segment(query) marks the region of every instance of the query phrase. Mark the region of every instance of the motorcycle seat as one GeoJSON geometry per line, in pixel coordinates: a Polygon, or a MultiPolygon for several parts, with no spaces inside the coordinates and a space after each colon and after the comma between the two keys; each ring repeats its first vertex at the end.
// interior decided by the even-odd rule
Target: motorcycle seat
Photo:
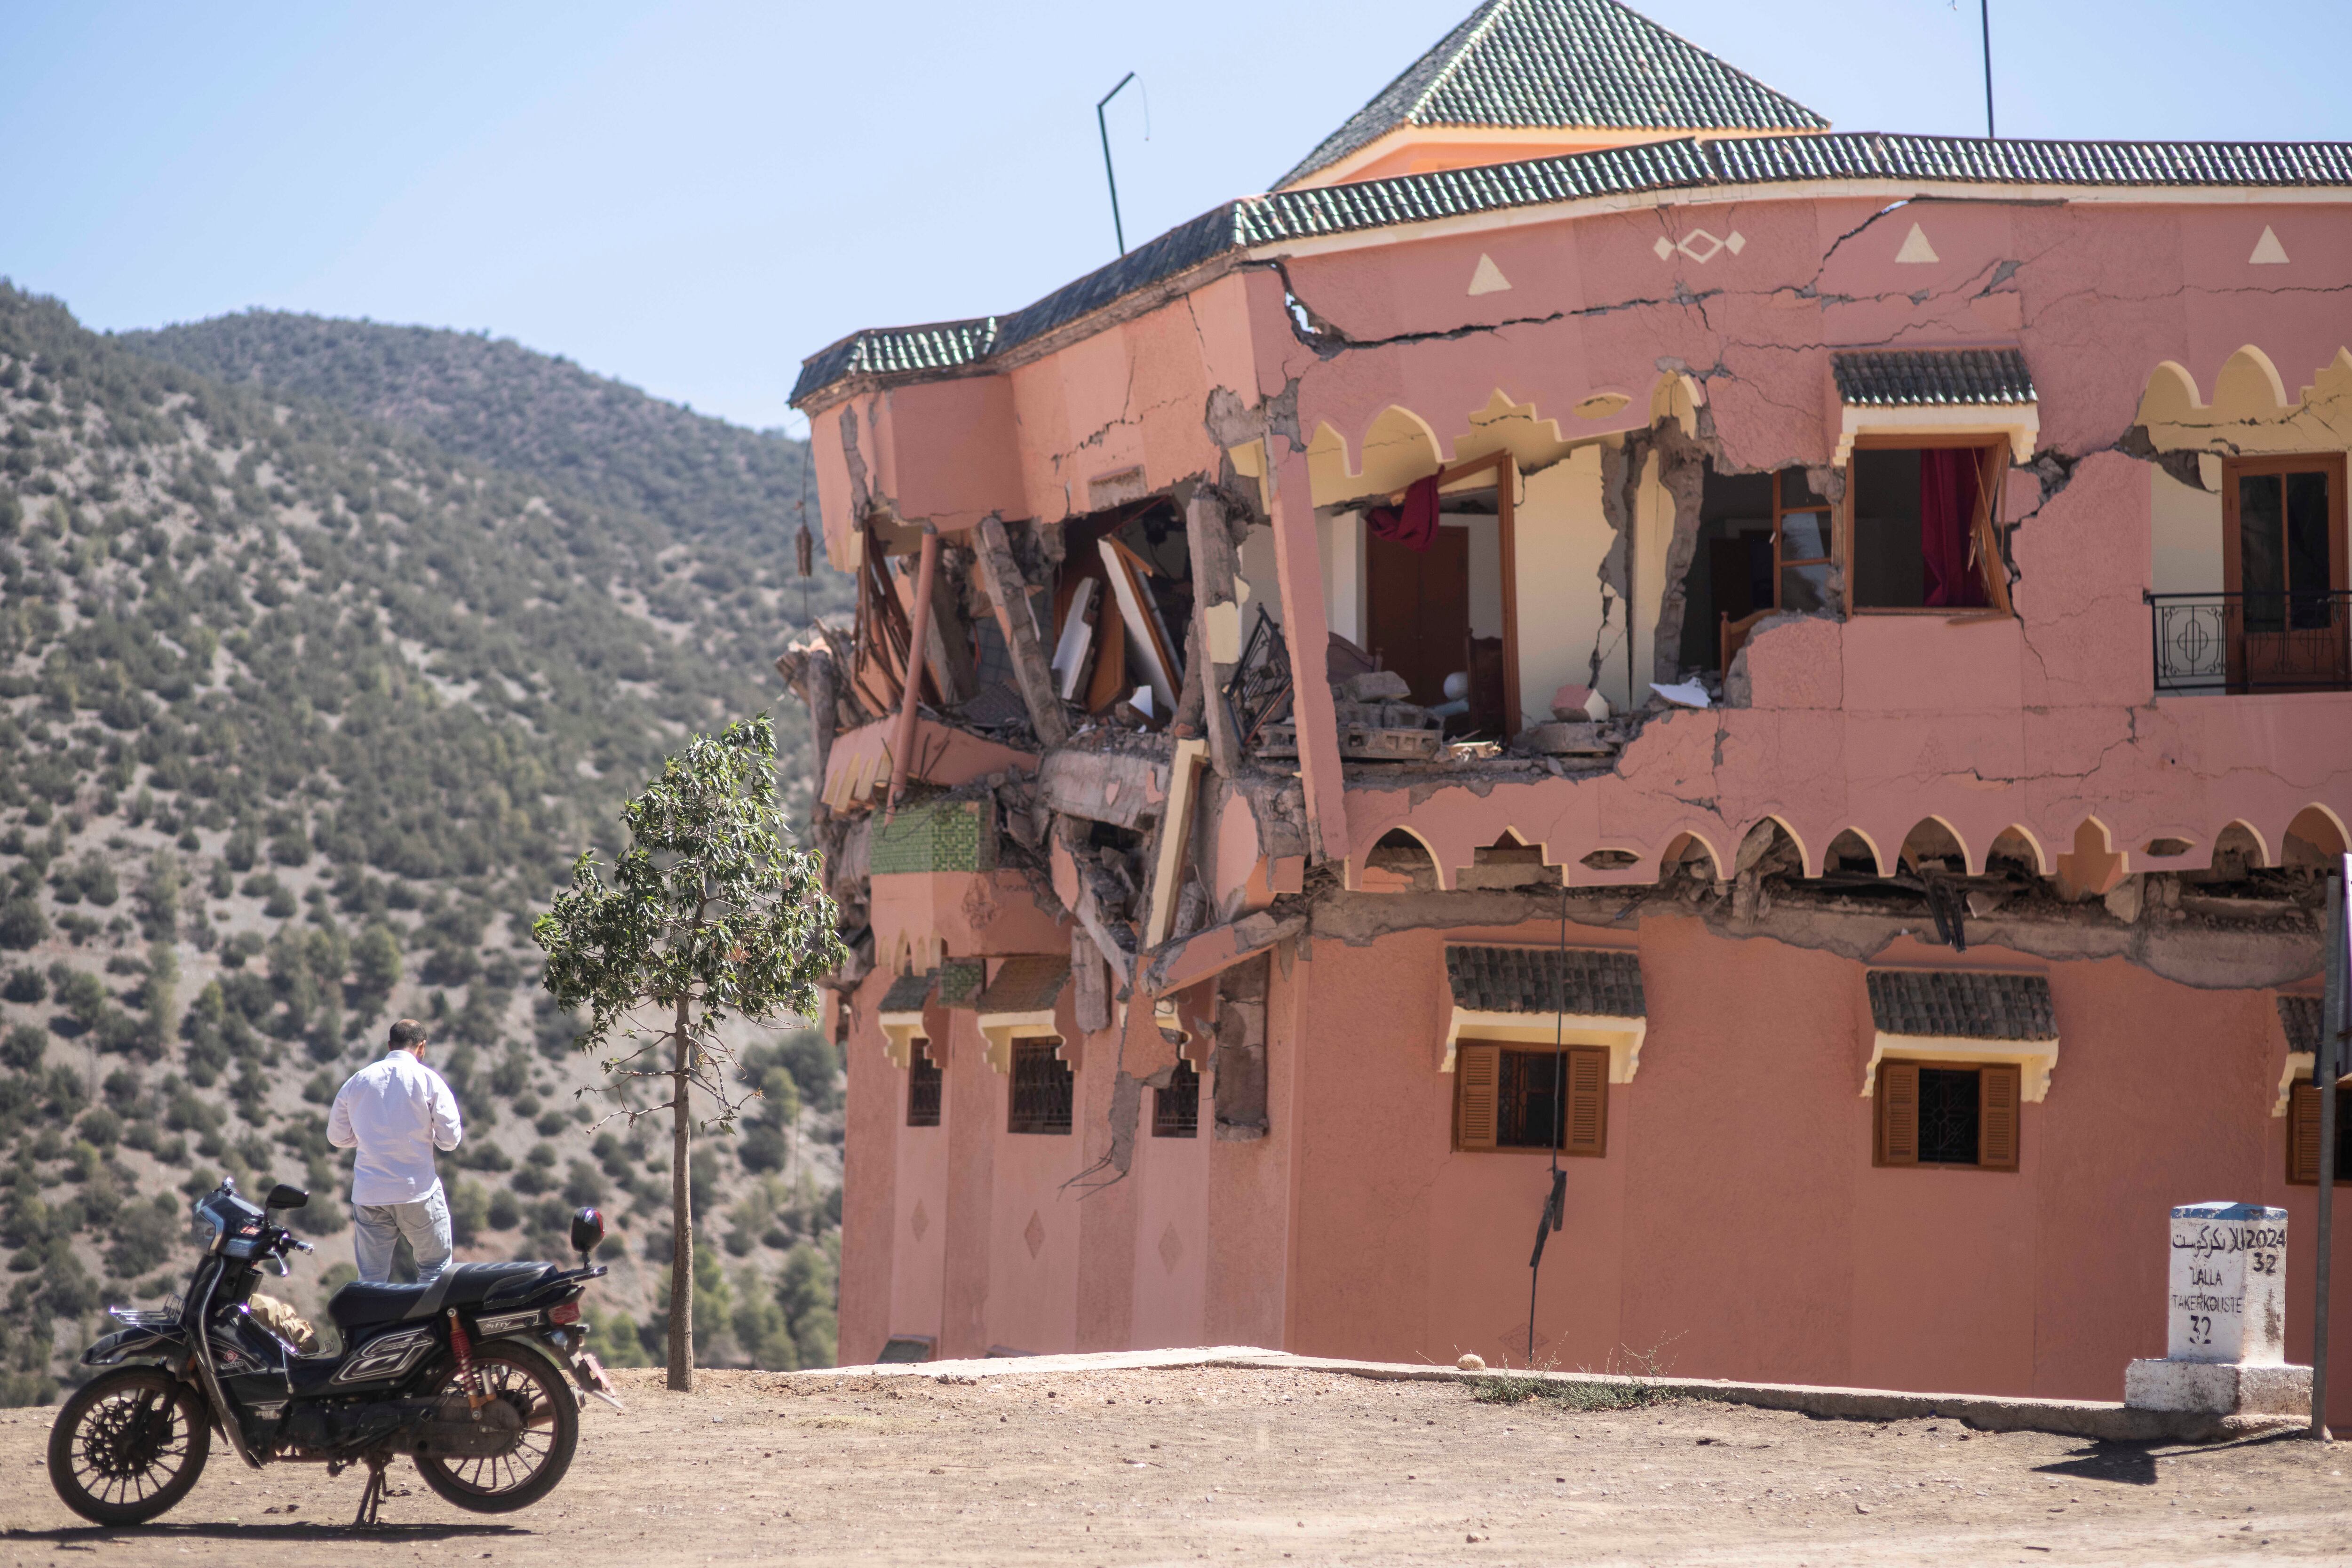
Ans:
{"type": "Polygon", "coordinates": [[[491,1292],[547,1272],[552,1267],[541,1261],[452,1264],[431,1284],[349,1283],[341,1288],[327,1304],[328,1315],[344,1331],[407,1320],[429,1318],[450,1307],[478,1308],[491,1292]]]}

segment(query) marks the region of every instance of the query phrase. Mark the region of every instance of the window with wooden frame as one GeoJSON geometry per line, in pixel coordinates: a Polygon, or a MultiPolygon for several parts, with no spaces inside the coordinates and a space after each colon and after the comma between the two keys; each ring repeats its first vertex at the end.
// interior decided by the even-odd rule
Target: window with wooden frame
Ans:
{"type": "Polygon", "coordinates": [[[1062,1042],[1055,1037],[1013,1040],[1009,1103],[1008,1131],[1014,1134],[1067,1135],[1073,1129],[1074,1074],[1057,1054],[1062,1042]]]}
{"type": "Polygon", "coordinates": [[[2226,626],[2229,679],[2238,689],[2258,679],[2262,689],[2340,689],[2352,675],[2352,642],[2347,642],[2346,457],[2342,454],[2233,458],[2223,460],[2223,587],[2230,597],[2226,626]]]}
{"type": "Polygon", "coordinates": [[[1808,614],[1832,609],[1831,584],[1835,537],[1832,510],[1826,500],[1813,493],[1803,468],[1782,469],[1773,476],[1774,609],[1808,614]]]}
{"type": "MultiPolygon", "coordinates": [[[[2287,1180],[2293,1184],[2317,1185],[2320,1163],[2320,1093],[2313,1079],[2305,1078],[2295,1081],[2290,1088],[2287,1119],[2287,1180]]],[[[2336,1167],[2335,1179],[2339,1185],[2352,1181],[2352,1086],[2340,1083],[2337,1089],[2336,1167]]]]}
{"type": "Polygon", "coordinates": [[[928,1054],[928,1042],[917,1037],[910,1053],[907,1100],[906,1126],[912,1128],[938,1127],[940,1123],[943,1076],[940,1068],[928,1054]]]}
{"type": "Polygon", "coordinates": [[[1883,1166],[1930,1166],[2015,1172],[2019,1162],[2021,1068],[2014,1064],[1952,1063],[1889,1059],[1878,1064],[1874,1100],[1875,1108],[1874,1163],[1883,1166]]]}
{"type": "Polygon", "coordinates": [[[2004,617],[2011,612],[1996,520],[2010,451],[2005,438],[1957,437],[1946,441],[1864,437],[1858,440],[1847,473],[1845,562],[1849,601],[1855,612],[1979,613],[2004,617]]]}
{"type": "Polygon", "coordinates": [[[1200,1089],[1200,1078],[1191,1063],[1181,1057],[1171,1072],[1168,1086],[1155,1089],[1151,1131],[1154,1138],[1193,1138],[1197,1136],[1200,1089]]]}
{"type": "Polygon", "coordinates": [[[1528,1150],[1583,1157],[1605,1155],[1610,1051],[1604,1047],[1571,1046],[1556,1049],[1463,1040],[1457,1044],[1456,1068],[1455,1148],[1465,1151],[1528,1150]]]}

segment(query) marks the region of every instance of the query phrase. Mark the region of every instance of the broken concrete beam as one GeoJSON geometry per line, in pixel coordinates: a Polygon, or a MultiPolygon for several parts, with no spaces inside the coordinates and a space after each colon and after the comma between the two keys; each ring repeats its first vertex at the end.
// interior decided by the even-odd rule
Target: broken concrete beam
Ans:
{"type": "Polygon", "coordinates": [[[1591,721],[1558,721],[1528,727],[1522,731],[1515,744],[1526,751],[1538,755],[1613,756],[1618,747],[1603,736],[1601,725],[1591,721]]]}
{"type": "Polygon", "coordinates": [[[1167,794],[1167,765],[1149,756],[1118,752],[1084,752],[1065,749],[1048,752],[1041,764],[1038,781],[1039,801],[1060,815],[1130,828],[1159,816],[1167,794]]]}
{"type": "Polygon", "coordinates": [[[1278,916],[1270,911],[1262,911],[1166,943],[1139,956],[1137,986],[1139,994],[1156,997],[1181,990],[1302,934],[1307,923],[1305,915],[1278,916]]]}
{"type": "Polygon", "coordinates": [[[1002,520],[991,514],[972,531],[976,563],[998,618],[1021,695],[1040,744],[1049,747],[1063,745],[1070,738],[1066,714],[1056,693],[1026,581],[1015,561],[1002,520]]]}
{"type": "Polygon", "coordinates": [[[1091,1035],[1110,1027],[1110,978],[1106,963],[1091,933],[1082,926],[1072,931],[1071,959],[1076,1023],[1081,1030],[1091,1035]]]}
{"type": "Polygon", "coordinates": [[[1223,777],[1234,777],[1242,759],[1223,693],[1235,673],[1242,644],[1238,564],[1231,530],[1227,527],[1223,499],[1203,487],[1186,500],[1186,525],[1194,596],[1193,626],[1191,632],[1192,667],[1199,668],[1211,766],[1223,777]]]}
{"type": "Polygon", "coordinates": [[[1334,684],[1335,696],[1354,702],[1366,703],[1388,700],[1402,700],[1410,698],[1410,687],[1402,675],[1392,670],[1373,670],[1354,675],[1334,684]]]}

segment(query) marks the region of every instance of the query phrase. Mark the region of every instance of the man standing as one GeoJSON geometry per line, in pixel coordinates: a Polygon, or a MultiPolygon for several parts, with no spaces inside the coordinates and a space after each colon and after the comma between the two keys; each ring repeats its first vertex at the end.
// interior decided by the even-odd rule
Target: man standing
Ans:
{"type": "Polygon", "coordinates": [[[358,1150],[352,1195],[359,1279],[368,1283],[388,1282],[397,1239],[406,1236],[416,1263],[419,1283],[432,1283],[444,1269],[452,1255],[451,1226],[446,1198],[435,1167],[434,1150],[453,1151],[463,1138],[458,1106],[446,1081],[422,1061],[428,1041],[425,1026],[411,1018],[392,1025],[387,1056],[351,1076],[333,1104],[327,1135],[331,1145],[358,1150]]]}

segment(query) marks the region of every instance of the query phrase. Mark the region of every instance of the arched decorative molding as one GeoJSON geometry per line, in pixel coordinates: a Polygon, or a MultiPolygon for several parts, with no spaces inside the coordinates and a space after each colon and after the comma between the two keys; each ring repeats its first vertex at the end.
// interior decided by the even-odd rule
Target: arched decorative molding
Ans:
{"type": "Polygon", "coordinates": [[[2347,835],[2342,819],[2330,808],[2316,803],[2305,806],[2287,824],[2281,844],[2281,860],[2285,865],[2332,863],[2352,847],[2352,835],[2347,835]]]}
{"type": "Polygon", "coordinates": [[[1837,863],[1848,858],[1862,858],[1866,860],[1873,875],[1886,875],[1887,862],[1873,837],[1858,826],[1849,826],[1840,829],[1824,848],[1821,874],[1828,874],[1837,863]],[[1845,846],[1848,839],[1861,851],[1859,856],[1853,856],[1845,846]]]}
{"type": "Polygon", "coordinates": [[[1981,868],[1981,862],[1972,854],[1964,837],[1947,818],[1934,813],[1918,820],[1907,831],[1896,856],[1897,865],[1915,870],[1918,861],[1927,858],[1959,859],[1959,874],[1972,874],[1981,868]]]}
{"type": "Polygon", "coordinates": [[[2162,361],[2148,376],[2138,408],[2137,422],[2147,428],[2191,421],[2205,407],[2192,374],[2175,361],[2162,361]]]}
{"type": "Polygon", "coordinates": [[[2213,861],[2218,862],[2222,856],[2231,854],[2243,855],[2252,868],[2271,868],[2276,864],[2269,845],[2261,833],[2251,824],[2242,818],[2232,820],[2216,835],[2213,843],[2213,861]]]}
{"type": "Polygon", "coordinates": [[[2274,362],[2259,347],[2248,343],[2232,353],[2215,376],[2210,403],[2199,400],[2194,377],[2175,362],[2162,362],[2150,374],[2139,405],[2137,419],[2158,451],[2195,450],[2223,456],[2345,449],[2347,424],[2352,424],[2352,351],[2340,346],[2294,397],[2274,362]]]}
{"type": "Polygon", "coordinates": [[[2274,417],[2290,405],[2284,380],[2266,353],[2257,346],[2249,343],[2238,349],[2225,362],[2216,378],[2211,410],[2227,419],[2263,419],[2274,417]]]}
{"type": "Polygon", "coordinates": [[[1704,386],[1687,373],[1669,372],[1662,375],[1653,387],[1649,400],[1650,415],[1649,423],[1654,425],[1670,417],[1676,419],[1685,434],[1696,434],[1696,411],[1706,402],[1704,386]]]}
{"type": "Polygon", "coordinates": [[[2037,836],[2021,824],[2011,824],[1997,834],[1986,848],[1984,864],[1988,866],[1994,856],[2011,856],[2026,860],[2032,868],[2036,875],[2046,877],[2052,873],[2051,858],[2037,836]]]}
{"type": "Polygon", "coordinates": [[[2095,816],[2085,816],[2074,830],[2072,850],[2055,856],[2054,871],[2062,896],[2074,899],[2102,897],[2118,886],[2130,872],[2130,851],[2116,847],[2112,830],[2095,816]]]}
{"type": "Polygon", "coordinates": [[[1668,840],[1659,858],[1659,876],[1663,879],[1669,868],[1678,868],[1694,858],[1689,852],[1694,847],[1702,853],[1711,880],[1726,880],[1724,858],[1706,833],[1696,828],[1684,828],[1676,830],[1668,840]]]}
{"type": "Polygon", "coordinates": [[[1800,875],[1817,876],[1820,865],[1801,837],[1782,816],[1769,813],[1749,826],[1743,836],[1734,861],[1733,873],[1734,877],[1767,854],[1770,847],[1769,841],[1759,843],[1759,835],[1774,828],[1786,837],[1798,853],[1800,875]]]}
{"type": "Polygon", "coordinates": [[[1420,830],[1401,823],[1386,828],[1360,856],[1351,856],[1347,864],[1347,886],[1349,890],[1371,892],[1402,892],[1412,890],[1412,875],[1373,864],[1373,857],[1384,850],[1393,854],[1400,847],[1391,841],[1401,836],[1411,842],[1425,859],[1438,889],[1443,889],[1449,885],[1443,857],[1420,830]]]}
{"type": "Polygon", "coordinates": [[[1505,449],[1511,452],[1519,471],[1549,466],[1562,458],[1576,443],[1563,437],[1558,419],[1541,416],[1534,402],[1516,403],[1498,386],[1484,407],[1469,416],[1465,433],[1456,439],[1447,458],[1448,466],[1458,466],[1505,449]]]}

